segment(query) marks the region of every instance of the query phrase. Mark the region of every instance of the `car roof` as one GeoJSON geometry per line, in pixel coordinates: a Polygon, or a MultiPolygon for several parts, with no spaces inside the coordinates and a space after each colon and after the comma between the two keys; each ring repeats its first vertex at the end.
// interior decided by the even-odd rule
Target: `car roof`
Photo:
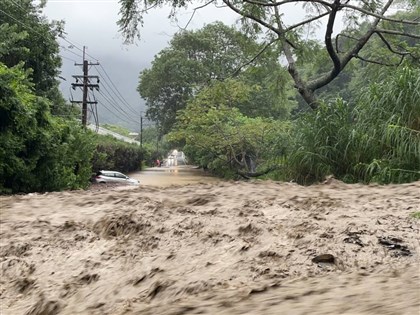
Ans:
{"type": "Polygon", "coordinates": [[[102,170],[99,172],[104,173],[116,173],[123,174],[123,173],[116,171],[102,170]]]}

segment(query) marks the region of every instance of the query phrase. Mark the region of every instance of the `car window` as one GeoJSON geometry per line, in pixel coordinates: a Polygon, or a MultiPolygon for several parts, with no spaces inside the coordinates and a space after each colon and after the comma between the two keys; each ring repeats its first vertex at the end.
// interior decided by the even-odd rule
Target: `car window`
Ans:
{"type": "Polygon", "coordinates": [[[125,180],[126,176],[124,174],[120,173],[115,173],[115,177],[120,178],[124,178],[125,180]]]}

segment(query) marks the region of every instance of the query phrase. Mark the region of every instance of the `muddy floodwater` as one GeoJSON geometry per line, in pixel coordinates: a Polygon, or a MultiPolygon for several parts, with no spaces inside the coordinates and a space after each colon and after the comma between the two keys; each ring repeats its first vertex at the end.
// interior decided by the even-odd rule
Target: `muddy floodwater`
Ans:
{"type": "Polygon", "coordinates": [[[213,176],[207,172],[192,166],[164,166],[162,167],[158,167],[148,168],[143,171],[130,173],[129,176],[139,180],[141,185],[161,187],[165,187],[173,185],[183,185],[201,183],[214,183],[219,182],[222,180],[213,176]]]}
{"type": "Polygon", "coordinates": [[[188,173],[188,184],[179,180],[181,171],[174,174],[164,169],[153,169],[133,175],[143,183],[137,187],[102,187],[98,190],[78,191],[8,196],[0,196],[0,260],[1,266],[0,289],[0,314],[5,315],[74,315],[81,314],[108,315],[139,314],[143,315],[220,314],[228,315],[245,314],[265,315],[342,314],[414,315],[420,313],[420,267],[419,220],[412,214],[420,211],[420,182],[401,185],[349,185],[330,179],[322,184],[304,187],[295,184],[264,181],[246,182],[221,181],[205,176],[205,183],[201,173],[188,173]]]}

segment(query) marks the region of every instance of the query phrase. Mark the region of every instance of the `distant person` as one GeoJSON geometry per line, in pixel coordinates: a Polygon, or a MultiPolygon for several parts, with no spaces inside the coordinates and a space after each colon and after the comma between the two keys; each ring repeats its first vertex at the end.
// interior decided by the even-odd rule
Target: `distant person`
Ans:
{"type": "Polygon", "coordinates": [[[159,167],[160,167],[160,161],[158,158],[156,161],[156,166],[159,167]]]}

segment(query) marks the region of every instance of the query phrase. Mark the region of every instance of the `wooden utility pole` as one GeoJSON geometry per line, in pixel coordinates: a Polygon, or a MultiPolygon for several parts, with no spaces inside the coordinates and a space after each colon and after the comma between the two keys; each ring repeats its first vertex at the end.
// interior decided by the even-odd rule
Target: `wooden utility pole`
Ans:
{"type": "Polygon", "coordinates": [[[85,58],[85,47],[83,47],[83,86],[82,115],[82,123],[83,127],[86,127],[87,123],[87,115],[88,87],[88,62],[85,58]]]}
{"type": "Polygon", "coordinates": [[[99,76],[89,76],[88,72],[89,70],[89,66],[94,65],[99,65],[99,63],[90,63],[86,60],[85,55],[86,46],[83,46],[83,64],[74,64],[77,66],[83,66],[83,75],[72,75],[76,79],[76,83],[72,83],[72,88],[74,89],[77,87],[82,87],[83,91],[83,96],[82,101],[76,101],[72,100],[69,102],[73,103],[82,104],[82,126],[86,129],[87,121],[87,108],[88,104],[97,104],[97,101],[88,101],[88,88],[94,88],[99,91],[99,84],[90,84],[89,78],[95,78],[99,82],[99,76]],[[82,83],[78,83],[78,80],[82,78],[82,83]]]}

